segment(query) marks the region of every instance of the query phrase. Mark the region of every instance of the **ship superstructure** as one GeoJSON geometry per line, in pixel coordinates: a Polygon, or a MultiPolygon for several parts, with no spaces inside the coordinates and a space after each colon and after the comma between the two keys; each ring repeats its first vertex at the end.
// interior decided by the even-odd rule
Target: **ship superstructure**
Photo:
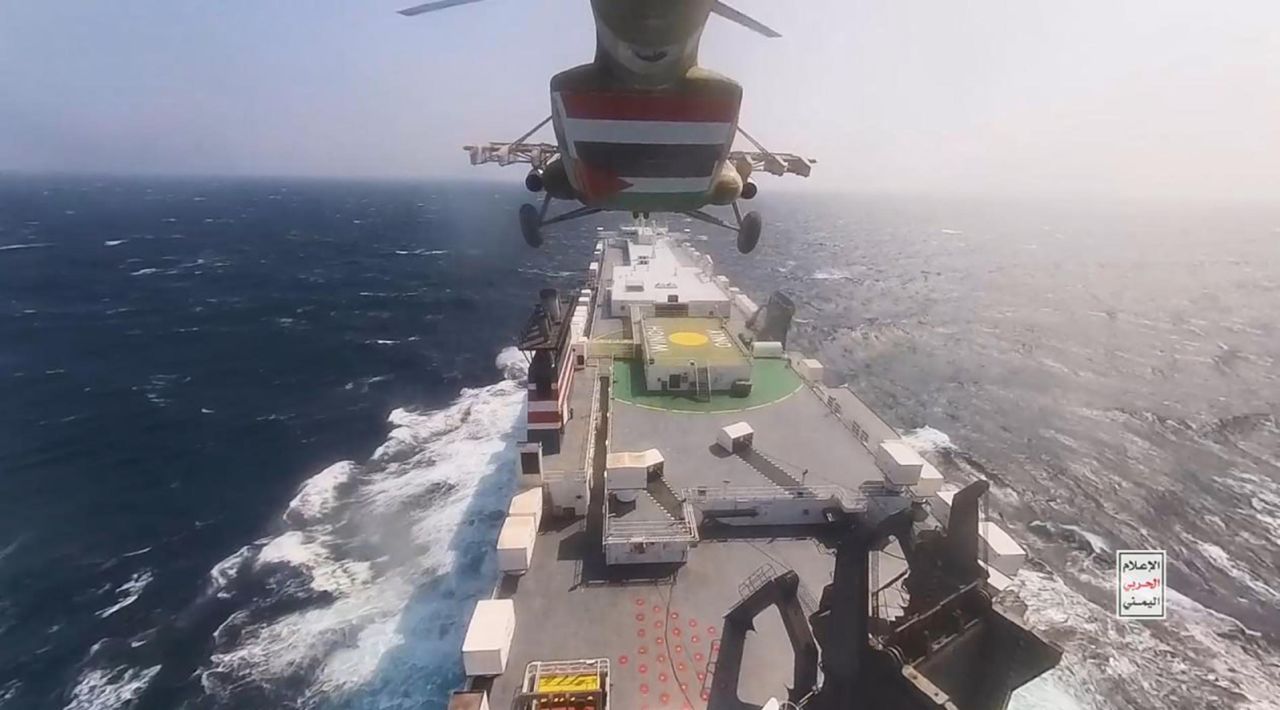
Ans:
{"type": "Polygon", "coordinates": [[[712,258],[648,221],[601,234],[581,290],[567,294],[544,289],[519,342],[530,358],[527,435],[520,447],[519,487],[497,542],[502,581],[470,618],[462,656],[469,683],[451,699],[454,708],[716,708],[774,707],[985,710],[1005,707],[1010,691],[1056,664],[1061,653],[1024,628],[995,602],[1026,555],[995,523],[979,519],[984,482],[961,489],[946,484],[941,475],[819,362],[787,349],[786,335],[794,308],[784,293],[774,294],[763,308],[716,271],[712,258]]]}

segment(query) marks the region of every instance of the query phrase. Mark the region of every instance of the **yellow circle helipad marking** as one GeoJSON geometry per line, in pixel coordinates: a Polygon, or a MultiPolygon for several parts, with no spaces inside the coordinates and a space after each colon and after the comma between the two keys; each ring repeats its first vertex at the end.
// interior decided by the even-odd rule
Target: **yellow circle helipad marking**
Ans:
{"type": "Polygon", "coordinates": [[[709,338],[705,334],[694,332],[683,331],[674,333],[669,336],[669,341],[677,345],[688,347],[693,347],[705,345],[709,342],[709,338]]]}

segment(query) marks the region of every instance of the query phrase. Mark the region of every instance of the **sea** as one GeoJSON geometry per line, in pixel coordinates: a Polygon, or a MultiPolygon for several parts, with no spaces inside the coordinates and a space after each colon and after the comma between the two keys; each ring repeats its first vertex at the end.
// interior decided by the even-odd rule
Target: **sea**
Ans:
{"type": "MultiPolygon", "coordinates": [[[[525,247],[515,226],[520,186],[504,183],[6,175],[0,178],[0,709],[222,708],[378,709],[439,708],[462,679],[458,654],[466,614],[497,580],[491,549],[509,497],[522,418],[524,359],[512,346],[539,287],[577,287],[598,229],[619,223],[608,214],[551,230],[541,251],[525,247]]],[[[821,359],[954,481],[990,480],[988,514],[1008,528],[1030,553],[1015,582],[1028,624],[1065,649],[1063,664],[1017,693],[1013,710],[1280,709],[1280,206],[768,191],[750,204],[765,215],[766,233],[754,255],[739,255],[730,235],[678,217],[668,222],[759,303],[781,288],[798,304],[791,342],[821,359]],[[1167,619],[1125,622],[1114,615],[1115,550],[1166,549],[1169,563],[1167,619]]]]}

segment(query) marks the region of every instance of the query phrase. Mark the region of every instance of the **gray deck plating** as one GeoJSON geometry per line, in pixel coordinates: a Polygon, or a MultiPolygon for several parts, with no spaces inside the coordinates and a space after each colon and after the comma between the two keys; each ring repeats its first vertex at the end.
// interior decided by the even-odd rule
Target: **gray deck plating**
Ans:
{"type": "MultiPolygon", "coordinates": [[[[600,544],[604,432],[598,432],[592,464],[592,516],[572,521],[545,519],[535,547],[531,569],[521,577],[504,579],[495,595],[514,599],[517,622],[506,673],[491,680],[490,707],[509,708],[528,662],[603,657],[611,659],[613,675],[610,709],[706,708],[703,692],[714,682],[715,649],[723,615],[740,599],[740,583],[763,565],[799,573],[806,596],[816,597],[830,580],[833,558],[814,540],[779,538],[701,542],[683,566],[605,566],[600,544]]],[[[755,446],[787,474],[810,485],[837,484],[853,490],[863,482],[881,480],[880,472],[846,416],[837,415],[824,399],[830,392],[801,387],[794,394],[764,407],[743,411],[689,414],[638,407],[619,401],[601,402],[608,415],[608,449],[618,452],[660,448],[665,458],[665,479],[677,495],[685,488],[731,485],[765,487],[781,483],[777,472],[768,477],[741,456],[730,455],[714,444],[719,427],[745,420],[755,429],[755,446]]],[[[739,682],[739,698],[756,706],[784,693],[791,680],[791,648],[777,613],[759,616],[754,634],[748,636],[739,682]]],[[[569,468],[567,456],[585,456],[592,388],[600,386],[598,370],[590,366],[575,376],[569,402],[576,412],[566,428],[562,452],[545,460],[548,470],[569,468]]],[[[633,520],[666,519],[668,514],[651,495],[642,494],[634,505],[621,507],[619,517],[633,520]]],[[[623,330],[625,321],[607,318],[599,302],[593,315],[594,336],[623,330]]],[[[607,280],[622,251],[608,246],[602,259],[601,278],[607,280]]],[[[841,404],[876,422],[873,426],[893,432],[860,403],[850,404],[841,393],[841,404]]],[[[735,309],[729,323],[733,333],[741,332],[746,317],[735,309]]],[[[885,560],[880,572],[886,579],[899,569],[895,561],[885,560]]]]}

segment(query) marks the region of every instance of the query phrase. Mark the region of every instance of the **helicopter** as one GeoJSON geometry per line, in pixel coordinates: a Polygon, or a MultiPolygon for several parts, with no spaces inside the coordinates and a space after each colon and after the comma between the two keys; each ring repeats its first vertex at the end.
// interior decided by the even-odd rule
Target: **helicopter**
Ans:
{"type": "MultiPolygon", "coordinates": [[[[518,211],[522,237],[533,248],[543,244],[542,228],[604,211],[622,211],[645,217],[651,212],[677,213],[736,232],[738,251],[749,254],[758,244],[764,221],[756,210],[743,214],[737,202],[754,198],[759,189],[751,177],[755,171],[808,177],[815,160],[768,150],[737,125],[743,90],[737,82],[696,64],[702,30],[712,13],[767,37],[780,37],[780,33],[722,2],[710,0],[590,0],[597,34],[594,61],[557,73],[550,81],[551,115],[514,141],[465,146],[472,164],[530,165],[524,184],[530,192],[544,194],[540,207],[525,202],[518,211]],[[556,138],[555,144],[525,142],[550,122],[556,138]],[[578,202],[579,206],[548,218],[552,200],[578,202]],[[733,224],[704,210],[711,205],[732,207],[733,224]],[[732,151],[738,133],[753,145],[755,151],[732,151]]],[[[398,11],[404,16],[415,16],[480,0],[437,0],[398,11]]]]}

